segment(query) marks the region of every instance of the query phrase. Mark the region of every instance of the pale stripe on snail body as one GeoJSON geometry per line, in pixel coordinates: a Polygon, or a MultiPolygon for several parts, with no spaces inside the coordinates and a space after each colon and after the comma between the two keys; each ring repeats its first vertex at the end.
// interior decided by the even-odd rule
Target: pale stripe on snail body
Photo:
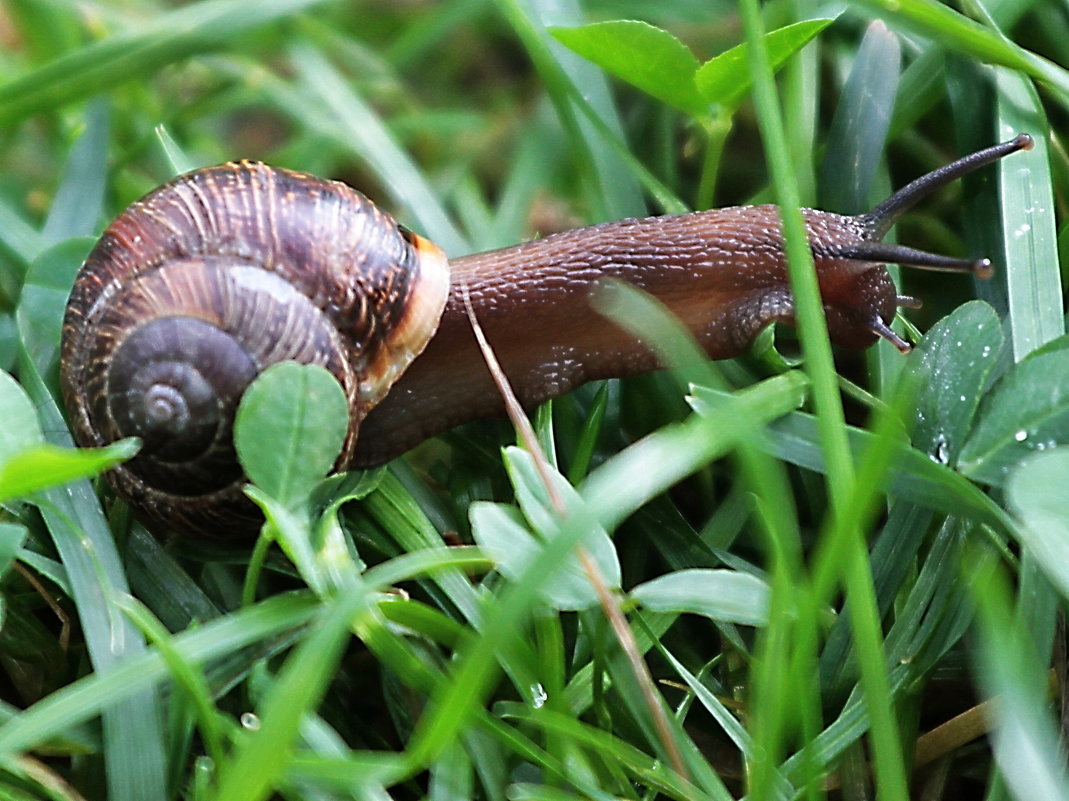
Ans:
{"type": "MultiPolygon", "coordinates": [[[[467,286],[474,310],[521,401],[529,407],[590,380],[641,373],[658,367],[653,354],[589,308],[591,289],[606,276],[629,281],[660,299],[681,319],[713,359],[737,356],[772,322],[794,323],[776,207],[746,206],[606,223],[564,232],[508,248],[447,261],[438,247],[403,228],[359,193],[345,185],[256,163],[242,162],[204,169],[176,178],[127,208],[106,230],[79,272],[65,318],[61,369],[64,396],[78,443],[97,446],[131,434],[144,438],[142,454],[108,474],[112,484],[139,510],[175,529],[223,533],[256,520],[241,492],[243,477],[229,440],[233,411],[247,383],[267,365],[289,359],[322,364],[340,380],[350,401],[350,431],[338,468],[376,465],[453,426],[501,412],[502,405],[471,331],[458,288],[467,286]]],[[[901,298],[883,264],[889,261],[937,269],[983,273],[990,264],[923,253],[880,241],[904,210],[920,198],[962,174],[1032,144],[1023,135],[961,159],[915,181],[867,214],[850,216],[803,209],[832,341],[845,347],[864,348],[882,337],[908,348],[889,328],[901,298]]]]}

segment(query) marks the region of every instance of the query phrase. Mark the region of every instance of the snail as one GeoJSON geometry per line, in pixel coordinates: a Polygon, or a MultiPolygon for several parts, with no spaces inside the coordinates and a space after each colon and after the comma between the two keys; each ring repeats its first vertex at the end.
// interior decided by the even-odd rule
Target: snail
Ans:
{"type": "MultiPolygon", "coordinates": [[[[338,378],[350,402],[350,428],[337,469],[378,465],[436,434],[469,420],[500,414],[503,407],[473,336],[461,294],[465,287],[479,321],[520,400],[530,407],[593,379],[637,374],[659,366],[650,350],[589,310],[589,293],[606,276],[627,281],[656,296],[684,322],[713,360],[744,353],[761,330],[773,322],[794,323],[776,206],[745,206],[598,224],[451,261],[435,245],[404,227],[346,184],[251,162],[237,162],[181,175],[130,206],[105,230],[76,277],[63,325],[60,382],[77,442],[95,447],[132,434],[144,441],[140,455],[109,473],[111,484],[137,509],[175,529],[224,531],[253,524],[258,515],[242,494],[243,476],[231,442],[232,417],[246,385],[266,366],[286,359],[323,365],[338,378]]],[[[916,303],[900,295],[883,264],[891,262],[941,270],[989,274],[990,262],[941,256],[880,241],[897,219],[919,199],[965,173],[1033,144],[1024,134],[960,159],[914,181],[866,214],[850,216],[803,209],[831,339],[847,348],[864,348],[883,337],[905,352],[910,346],[889,328],[898,306],[916,303]]]]}

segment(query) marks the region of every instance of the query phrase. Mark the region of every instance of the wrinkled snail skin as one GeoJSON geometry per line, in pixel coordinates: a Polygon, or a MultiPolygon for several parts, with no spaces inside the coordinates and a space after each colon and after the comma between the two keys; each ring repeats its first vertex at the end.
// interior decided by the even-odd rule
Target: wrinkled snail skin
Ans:
{"type": "MultiPolygon", "coordinates": [[[[339,183],[247,161],[196,171],[165,184],[128,208],[107,228],[77,276],[63,327],[61,380],[74,435],[81,445],[103,445],[127,435],[143,438],[142,453],[107,476],[136,509],[174,529],[195,532],[239,531],[255,527],[259,515],[242,493],[244,479],[231,442],[233,413],[248,382],[270,364],[286,360],[320,364],[337,376],[350,402],[350,430],[337,467],[377,465],[460,423],[502,413],[503,406],[473,336],[463,299],[465,293],[520,400],[529,408],[590,380],[641,373],[659,367],[650,350],[591,310],[591,292],[606,278],[622,279],[654,295],[679,317],[714,360],[739,355],[770,322],[795,322],[777,210],[772,206],[747,206],[605,223],[447,262],[439,247],[408,231],[359,193],[339,183]]],[[[1022,135],[959,160],[911,183],[866,215],[848,216],[803,209],[831,339],[843,347],[864,348],[881,337],[909,349],[889,328],[901,298],[883,264],[890,262],[982,274],[990,264],[920,252],[881,241],[896,219],[918,199],[971,170],[1032,144],[1022,135]]]]}
{"type": "MultiPolygon", "coordinates": [[[[659,366],[651,350],[591,309],[591,295],[605,278],[624,280],[656,297],[686,325],[712,359],[730,358],[746,351],[758,333],[771,322],[794,323],[776,207],[755,206],[718,209],[682,215],[618,221],[565,232],[505,249],[452,260],[452,290],[438,330],[428,346],[363,423],[354,464],[367,467],[393,458],[421,441],[468,421],[503,414],[503,405],[475,341],[463,301],[463,288],[467,286],[475,314],[519,399],[528,409],[592,380],[641,374],[659,366]]],[[[818,273],[833,341],[848,347],[866,347],[876,340],[868,321],[876,314],[888,325],[895,315],[895,288],[882,264],[820,256],[818,273]]],[[[855,218],[805,210],[810,241],[823,243],[856,242],[866,234],[855,218]]]]}

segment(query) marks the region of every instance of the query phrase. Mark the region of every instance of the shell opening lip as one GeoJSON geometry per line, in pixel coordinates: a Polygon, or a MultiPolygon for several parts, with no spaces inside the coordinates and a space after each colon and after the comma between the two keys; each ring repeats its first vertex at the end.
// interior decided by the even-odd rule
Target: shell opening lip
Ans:
{"type": "Polygon", "coordinates": [[[424,349],[437,330],[440,318],[450,293],[450,266],[444,252],[435,243],[401,226],[397,226],[415,256],[416,268],[410,273],[411,281],[405,312],[396,323],[374,360],[369,363],[359,391],[361,399],[369,409],[378,403],[408,366],[424,349]]]}

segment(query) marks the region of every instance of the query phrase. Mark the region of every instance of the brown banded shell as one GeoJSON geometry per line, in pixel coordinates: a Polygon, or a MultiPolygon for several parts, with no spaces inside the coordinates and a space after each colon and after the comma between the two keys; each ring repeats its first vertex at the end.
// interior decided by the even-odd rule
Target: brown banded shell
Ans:
{"type": "Polygon", "coordinates": [[[106,230],[78,274],[64,321],[61,371],[64,395],[77,442],[96,447],[126,436],[141,436],[144,448],[136,458],[108,474],[117,491],[169,527],[220,531],[258,519],[240,491],[244,479],[230,439],[234,410],[248,383],[268,365],[289,360],[322,365],[338,377],[350,402],[349,435],[338,467],[346,465],[353,451],[360,422],[433,335],[449,291],[448,263],[438,247],[406,230],[359,193],[340,183],[243,161],[190,173],[158,188],[123,212],[106,230]]]}

